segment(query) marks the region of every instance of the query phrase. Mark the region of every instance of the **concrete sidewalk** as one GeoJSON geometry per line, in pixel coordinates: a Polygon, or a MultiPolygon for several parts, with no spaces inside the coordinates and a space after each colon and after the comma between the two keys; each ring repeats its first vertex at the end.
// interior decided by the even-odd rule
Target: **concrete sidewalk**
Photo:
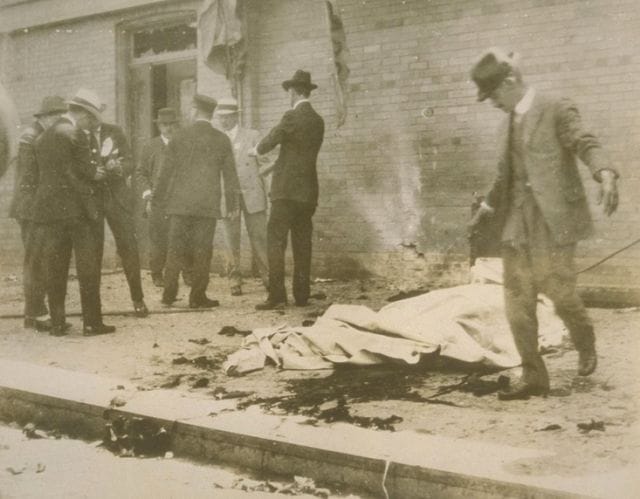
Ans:
{"type": "Polygon", "coordinates": [[[174,451],[179,455],[243,466],[266,472],[308,476],[317,481],[350,486],[384,498],[386,489],[390,498],[429,497],[541,497],[634,497],[632,485],[637,482],[637,470],[626,469],[597,476],[528,476],[510,471],[516,463],[538,458],[553,458],[550,452],[420,434],[412,431],[384,432],[337,424],[321,427],[309,426],[303,417],[266,415],[255,406],[245,411],[237,411],[233,400],[217,400],[171,390],[140,391],[128,381],[4,359],[0,361],[0,417],[6,421],[33,422],[43,427],[52,427],[89,439],[101,438],[106,415],[120,414],[147,417],[159,421],[172,432],[174,451]],[[112,408],[109,403],[116,396],[127,402],[121,408],[112,408]]]}

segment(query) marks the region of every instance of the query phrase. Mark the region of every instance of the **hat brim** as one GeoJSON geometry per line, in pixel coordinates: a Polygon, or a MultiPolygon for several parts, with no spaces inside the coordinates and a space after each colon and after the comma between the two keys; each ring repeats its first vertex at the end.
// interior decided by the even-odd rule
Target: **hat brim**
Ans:
{"type": "Polygon", "coordinates": [[[283,82],[282,81],[282,86],[285,91],[288,91],[289,88],[296,86],[302,88],[304,88],[310,90],[314,90],[318,88],[318,86],[312,83],[308,84],[302,83],[298,81],[292,80],[287,80],[283,82]]]}
{"type": "Polygon", "coordinates": [[[81,108],[87,111],[100,121],[104,120],[103,119],[101,112],[92,107],[83,104],[75,101],[66,101],[67,105],[81,108]]]}
{"type": "Polygon", "coordinates": [[[64,108],[53,109],[51,110],[38,112],[33,114],[33,116],[37,118],[56,114],[61,114],[66,113],[68,109],[66,107],[64,108]]]}
{"type": "Polygon", "coordinates": [[[156,119],[152,121],[157,124],[174,124],[179,122],[179,120],[177,119],[172,120],[164,119],[156,119]]]}
{"type": "Polygon", "coordinates": [[[216,109],[215,113],[214,114],[218,116],[230,115],[234,114],[238,114],[240,111],[239,109],[233,110],[228,109],[218,110],[216,109]]]}

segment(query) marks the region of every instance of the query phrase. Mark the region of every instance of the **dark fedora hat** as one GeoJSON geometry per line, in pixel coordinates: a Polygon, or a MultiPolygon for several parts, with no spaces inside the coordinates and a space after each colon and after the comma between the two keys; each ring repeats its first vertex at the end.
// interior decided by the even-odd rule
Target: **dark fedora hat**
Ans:
{"type": "Polygon", "coordinates": [[[43,99],[39,110],[33,114],[36,117],[46,116],[48,115],[65,113],[68,109],[64,99],[59,96],[47,96],[43,98],[43,99]]]}
{"type": "Polygon", "coordinates": [[[297,70],[291,79],[282,82],[282,87],[286,90],[292,87],[296,87],[311,90],[317,89],[319,87],[311,82],[311,77],[310,73],[302,70],[297,70]]]}
{"type": "Polygon", "coordinates": [[[154,121],[159,124],[169,124],[178,122],[177,112],[172,108],[166,107],[168,108],[162,108],[157,111],[157,117],[154,121]]]}
{"type": "Polygon", "coordinates": [[[193,98],[193,104],[196,108],[206,112],[210,112],[212,113],[217,105],[217,101],[213,98],[202,94],[195,94],[193,98]]]}
{"type": "Polygon", "coordinates": [[[478,101],[483,101],[489,97],[494,91],[504,80],[508,76],[512,73],[514,66],[513,53],[507,54],[500,50],[494,48],[487,51],[481,56],[474,66],[471,72],[471,77],[478,88],[478,101]]]}

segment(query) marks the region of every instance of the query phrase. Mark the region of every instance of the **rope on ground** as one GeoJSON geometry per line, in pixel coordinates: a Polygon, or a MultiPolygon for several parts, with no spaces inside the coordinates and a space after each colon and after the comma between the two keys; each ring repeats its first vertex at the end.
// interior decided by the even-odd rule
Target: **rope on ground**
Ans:
{"type": "Polygon", "coordinates": [[[390,499],[390,497],[388,491],[386,487],[386,481],[391,462],[390,460],[386,460],[385,463],[385,467],[382,479],[382,487],[385,497],[385,499],[390,499]]]}
{"type": "Polygon", "coordinates": [[[614,252],[603,258],[594,264],[579,271],[575,274],[580,274],[591,270],[620,253],[633,246],[640,243],[640,237],[634,241],[614,252]]]}

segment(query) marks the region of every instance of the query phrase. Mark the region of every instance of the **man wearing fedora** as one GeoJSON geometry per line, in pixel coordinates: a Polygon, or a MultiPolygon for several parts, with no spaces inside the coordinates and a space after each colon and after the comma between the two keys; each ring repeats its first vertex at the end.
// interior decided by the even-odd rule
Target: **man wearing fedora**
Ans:
{"type": "Polygon", "coordinates": [[[279,156],[274,164],[270,196],[272,204],[267,230],[268,239],[269,289],[267,301],[256,306],[257,310],[269,310],[283,307],[288,302],[284,280],[285,274],[285,253],[289,231],[291,235],[294,265],[293,276],[293,293],[296,305],[306,307],[310,292],[310,273],[312,246],[312,217],[316,209],[318,198],[317,157],[324,138],[324,120],[314,109],[309,101],[310,92],[318,87],[311,82],[311,73],[298,69],[292,78],[283,82],[282,86],[289,96],[291,107],[284,115],[281,120],[256,147],[254,154],[266,154],[280,144],[279,156]]]}
{"type": "Polygon", "coordinates": [[[42,244],[36,241],[33,232],[33,203],[39,180],[39,170],[35,157],[34,144],[37,138],[60,118],[67,110],[67,106],[63,98],[58,96],[48,96],[43,99],[39,110],[34,114],[35,119],[20,137],[18,148],[13,198],[10,207],[10,217],[16,219],[20,225],[22,242],[25,251],[23,265],[23,286],[25,303],[24,322],[25,328],[35,329],[39,331],[49,331],[51,327],[51,320],[39,320],[38,317],[47,315],[48,311],[45,302],[45,270],[42,251],[42,244]]]}
{"type": "Polygon", "coordinates": [[[52,324],[50,334],[56,336],[66,335],[65,304],[69,266],[73,250],[79,283],[83,322],[83,335],[90,336],[115,332],[115,327],[105,325],[102,320],[100,293],[100,262],[96,255],[101,255],[104,225],[99,205],[100,201],[95,192],[95,183],[106,176],[105,169],[93,161],[86,132],[100,120],[100,109],[92,98],[94,94],[90,91],[82,89],[68,102],[69,111],[41,134],[35,144],[35,157],[38,167],[39,178],[33,206],[33,218],[37,240],[43,242],[46,268],[46,286],[52,324]]]}
{"type": "Polygon", "coordinates": [[[168,252],[164,278],[164,288],[162,303],[170,307],[177,298],[179,273],[185,266],[185,256],[189,250],[193,260],[192,271],[192,283],[189,301],[189,308],[211,308],[219,305],[218,301],[206,297],[216,220],[221,217],[221,201],[224,181],[225,200],[228,212],[232,215],[238,210],[239,187],[234,164],[233,150],[227,136],[212,126],[211,119],[217,103],[215,99],[197,93],[193,100],[192,114],[193,122],[180,130],[169,143],[156,185],[152,194],[153,198],[166,200],[166,214],[170,217],[168,252]]]}
{"type": "Polygon", "coordinates": [[[165,211],[165,200],[153,198],[152,193],[157,182],[162,162],[169,142],[173,137],[178,127],[178,119],[176,111],[172,108],[163,108],[158,110],[155,122],[160,134],[149,141],[145,146],[142,152],[140,162],[136,170],[136,180],[139,188],[142,192],[142,198],[145,204],[145,210],[148,220],[150,247],[149,265],[153,282],[156,287],[164,287],[163,275],[166,261],[169,223],[165,211]]]}
{"type": "Polygon", "coordinates": [[[539,93],[524,82],[515,58],[498,49],[490,49],[481,56],[472,69],[471,76],[477,86],[479,101],[490,100],[495,107],[508,114],[503,128],[497,176],[480,210],[481,217],[491,217],[497,240],[501,243],[506,314],[522,363],[522,377],[516,384],[498,394],[501,400],[523,399],[533,395],[546,395],[549,390],[549,377],[538,347],[538,325],[536,315],[537,295],[544,292],[554,303],[556,312],[563,321],[578,352],[578,375],[587,376],[595,370],[597,362],[594,329],[583,304],[576,291],[576,274],[574,256],[577,242],[589,236],[592,231],[592,222],[584,188],[577,167],[577,157],[588,167],[595,181],[600,184],[599,201],[608,217],[616,210],[618,202],[616,181],[618,174],[612,167],[597,138],[583,127],[577,107],[569,99],[552,97],[539,93]]]}
{"type": "Polygon", "coordinates": [[[238,216],[232,217],[225,214],[223,221],[226,249],[227,270],[233,296],[242,295],[242,278],[240,267],[241,218],[243,216],[252,250],[262,282],[268,289],[267,226],[267,192],[264,178],[260,173],[261,164],[265,157],[249,154],[260,141],[259,131],[239,126],[239,108],[235,98],[224,98],[219,101],[214,114],[223,130],[229,138],[234,152],[236,170],[240,187],[239,203],[240,209],[238,216]]]}
{"type": "MultiPolygon", "coordinates": [[[[97,184],[97,190],[102,198],[102,207],[106,221],[114,237],[118,255],[121,260],[133,304],[134,312],[137,317],[146,317],[148,313],[142,289],[140,259],[133,215],[134,205],[133,193],[129,185],[133,169],[131,149],[123,129],[117,125],[103,122],[102,118],[93,122],[93,127],[88,131],[93,156],[105,169],[107,173],[106,178],[97,184]]],[[[90,96],[101,111],[106,107],[102,104],[97,95],[90,96]]]]}

